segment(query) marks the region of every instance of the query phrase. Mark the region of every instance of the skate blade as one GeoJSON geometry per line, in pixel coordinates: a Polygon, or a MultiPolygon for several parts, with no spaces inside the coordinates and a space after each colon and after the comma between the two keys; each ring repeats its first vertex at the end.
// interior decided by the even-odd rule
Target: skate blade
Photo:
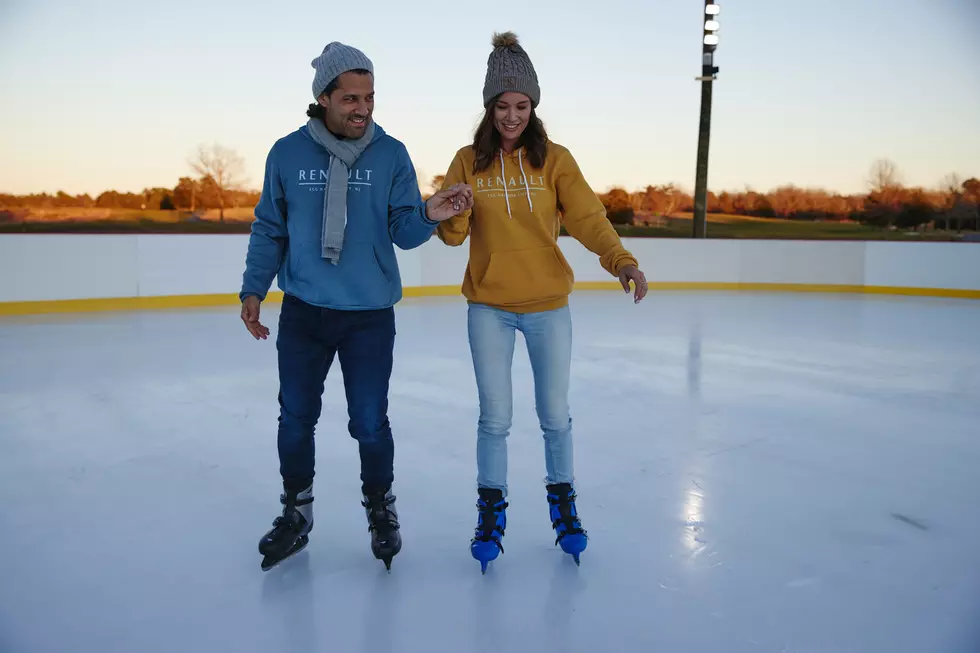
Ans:
{"type": "Polygon", "coordinates": [[[375,558],[383,562],[390,575],[393,558],[401,552],[401,547],[399,546],[394,549],[390,549],[386,552],[381,550],[381,548],[377,548],[372,547],[372,552],[375,558]]]}
{"type": "Polygon", "coordinates": [[[397,554],[401,550],[391,553],[382,553],[378,551],[373,552],[375,558],[383,562],[388,573],[390,574],[393,559],[397,554]]]}
{"type": "Polygon", "coordinates": [[[297,542],[283,557],[279,558],[268,555],[264,556],[261,565],[262,572],[268,571],[276,567],[283,562],[291,558],[302,551],[307,547],[309,541],[308,536],[302,536],[297,542]]]}

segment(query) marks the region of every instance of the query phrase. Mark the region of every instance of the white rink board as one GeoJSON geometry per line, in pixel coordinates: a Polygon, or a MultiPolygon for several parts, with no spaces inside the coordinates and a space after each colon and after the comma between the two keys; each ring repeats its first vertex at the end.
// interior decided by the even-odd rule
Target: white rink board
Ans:
{"type": "Polygon", "coordinates": [[[12,302],[137,296],[139,292],[138,235],[22,235],[0,235],[0,302],[12,302]]]}
{"type": "Polygon", "coordinates": [[[980,245],[972,243],[874,243],[866,243],[865,284],[870,285],[928,288],[940,287],[952,289],[975,290],[980,284],[980,245]]]}
{"type": "MultiPolygon", "coordinates": [[[[0,235],[0,302],[223,294],[238,294],[249,235],[11,235],[0,235]]],[[[625,245],[635,254],[651,283],[802,284],[980,290],[980,247],[967,243],[926,243],[626,238],[625,245]]],[[[404,286],[460,286],[470,244],[450,248],[435,238],[416,250],[397,251],[404,286]]],[[[563,237],[559,243],[580,282],[614,281],[599,265],[598,258],[574,239],[563,237]]]]}

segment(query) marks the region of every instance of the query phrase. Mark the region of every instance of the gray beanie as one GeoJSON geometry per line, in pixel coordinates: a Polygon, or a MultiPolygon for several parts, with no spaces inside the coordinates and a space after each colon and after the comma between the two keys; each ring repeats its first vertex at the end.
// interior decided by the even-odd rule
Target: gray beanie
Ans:
{"type": "Polygon", "coordinates": [[[483,93],[484,106],[488,105],[499,94],[509,91],[523,93],[531,99],[532,106],[536,107],[540,100],[540,90],[536,73],[527,54],[519,44],[517,36],[511,31],[500,34],[495,33],[492,40],[493,50],[488,58],[486,78],[483,93]]]}
{"type": "Polygon", "coordinates": [[[341,74],[356,69],[365,69],[374,74],[374,69],[371,60],[362,52],[356,48],[337,42],[331,42],[326,46],[321,54],[310,63],[315,70],[315,74],[312,84],[313,97],[318,99],[328,85],[341,74]]]}

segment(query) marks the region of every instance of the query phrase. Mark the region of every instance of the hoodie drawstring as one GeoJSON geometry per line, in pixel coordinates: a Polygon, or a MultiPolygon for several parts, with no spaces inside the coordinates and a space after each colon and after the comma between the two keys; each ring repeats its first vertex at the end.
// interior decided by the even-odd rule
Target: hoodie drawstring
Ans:
{"type": "Polygon", "coordinates": [[[519,152],[519,165],[525,186],[525,188],[530,209],[533,213],[533,203],[530,196],[528,180],[524,171],[522,163],[522,155],[523,147],[519,152]]]}
{"type": "Polygon", "coordinates": [[[509,216],[511,219],[513,218],[509,201],[509,196],[507,188],[508,184],[507,183],[506,175],[504,165],[504,160],[502,150],[499,150],[500,159],[501,165],[501,169],[502,179],[504,187],[505,193],[505,199],[507,206],[509,216]]]}
{"type": "MultiPolygon", "coordinates": [[[[505,201],[507,206],[509,218],[513,219],[511,208],[509,201],[508,185],[506,177],[504,157],[501,149],[499,152],[501,167],[501,172],[505,195],[505,201]]],[[[528,181],[522,165],[522,154],[523,148],[518,149],[519,165],[524,183],[530,210],[533,212],[533,203],[530,194],[528,181]]]]}

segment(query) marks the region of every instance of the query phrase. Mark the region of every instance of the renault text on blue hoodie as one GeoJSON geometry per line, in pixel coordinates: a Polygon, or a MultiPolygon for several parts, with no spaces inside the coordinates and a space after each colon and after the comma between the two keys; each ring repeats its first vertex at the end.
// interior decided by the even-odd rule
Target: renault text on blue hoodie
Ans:
{"type": "Polygon", "coordinates": [[[335,266],[322,257],[323,206],[331,155],[311,138],[305,125],[274,143],[267,158],[262,192],[252,225],[240,298],[254,295],[263,301],[275,277],[281,290],[315,306],[346,310],[388,309],[402,298],[402,284],[394,246],[407,250],[420,246],[430,238],[437,223],[427,218],[415,171],[405,145],[375,125],[375,136],[349,172],[346,226],[340,260],[335,266]]]}

